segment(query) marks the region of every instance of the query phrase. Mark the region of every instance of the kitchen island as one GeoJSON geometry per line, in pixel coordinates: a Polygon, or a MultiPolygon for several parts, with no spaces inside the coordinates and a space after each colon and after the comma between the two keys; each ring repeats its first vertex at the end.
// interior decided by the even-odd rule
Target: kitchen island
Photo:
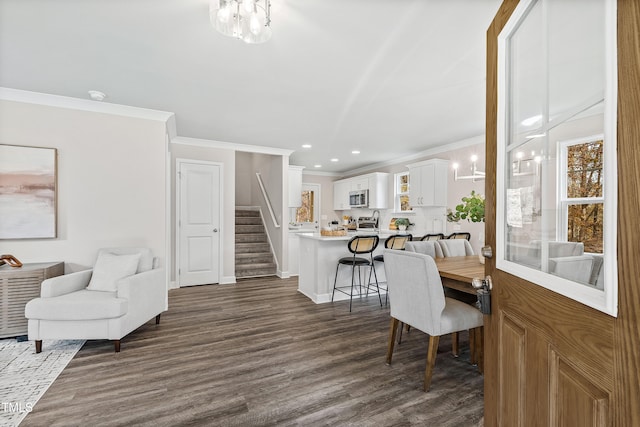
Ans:
{"type": "MultiPolygon", "coordinates": [[[[354,255],[347,248],[348,241],[356,235],[364,235],[377,234],[380,241],[374,252],[374,256],[383,253],[385,240],[392,234],[384,233],[360,232],[350,232],[347,236],[329,237],[322,236],[318,233],[299,233],[299,266],[298,291],[306,296],[316,303],[325,303],[331,300],[337,263],[340,258],[354,255]]],[[[351,284],[351,267],[342,265],[338,275],[338,285],[351,284]]],[[[376,261],[375,265],[378,281],[386,290],[386,281],[383,263],[376,261]]],[[[345,300],[349,296],[336,291],[334,301],[345,300]]],[[[368,269],[363,269],[363,282],[369,275],[368,269]]]]}

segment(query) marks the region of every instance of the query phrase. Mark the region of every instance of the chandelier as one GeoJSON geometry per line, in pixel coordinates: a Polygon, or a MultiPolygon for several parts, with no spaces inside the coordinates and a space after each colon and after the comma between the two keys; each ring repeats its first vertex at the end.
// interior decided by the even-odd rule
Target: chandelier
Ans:
{"type": "Polygon", "coordinates": [[[478,180],[485,180],[485,172],[479,171],[477,168],[477,162],[478,158],[477,155],[471,155],[471,161],[472,163],[470,168],[471,170],[471,175],[462,176],[458,175],[458,170],[459,166],[457,162],[453,164],[454,180],[461,180],[470,179],[474,182],[478,180]]]}
{"type": "Polygon", "coordinates": [[[211,23],[217,31],[224,35],[242,40],[247,43],[253,44],[267,42],[270,38],[272,33],[270,25],[270,0],[210,0],[209,13],[211,23]]]}

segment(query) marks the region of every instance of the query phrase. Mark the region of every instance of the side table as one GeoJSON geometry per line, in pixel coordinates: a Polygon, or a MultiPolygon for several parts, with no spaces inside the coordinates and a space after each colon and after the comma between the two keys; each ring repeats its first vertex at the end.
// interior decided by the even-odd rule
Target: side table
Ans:
{"type": "Polygon", "coordinates": [[[26,263],[21,267],[16,268],[5,264],[0,267],[0,338],[19,336],[27,334],[27,320],[24,315],[25,305],[29,301],[40,296],[41,283],[46,279],[64,274],[64,262],[53,262],[51,263],[26,263]]]}

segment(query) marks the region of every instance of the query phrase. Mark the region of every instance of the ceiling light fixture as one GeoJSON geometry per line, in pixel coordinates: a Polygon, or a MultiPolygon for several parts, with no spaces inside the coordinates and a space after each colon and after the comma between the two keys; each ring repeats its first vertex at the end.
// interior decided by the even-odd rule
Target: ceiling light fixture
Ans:
{"type": "Polygon", "coordinates": [[[350,153],[355,154],[360,154],[360,151],[356,150],[354,150],[350,153]]]}
{"type": "Polygon", "coordinates": [[[303,148],[307,149],[312,147],[312,145],[308,144],[303,144],[302,147],[303,148]]]}
{"type": "Polygon", "coordinates": [[[333,162],[337,162],[340,160],[337,158],[331,158],[330,161],[333,162]]]}
{"type": "Polygon", "coordinates": [[[477,159],[478,159],[477,155],[472,155],[471,158],[472,163],[471,168],[471,175],[463,176],[458,176],[458,167],[459,167],[458,163],[453,163],[454,176],[454,180],[470,179],[474,181],[479,180],[485,180],[485,172],[477,170],[477,159]]]}
{"type": "Polygon", "coordinates": [[[316,168],[320,168],[323,166],[319,164],[317,164],[313,166],[316,168]]]}
{"type": "Polygon", "coordinates": [[[209,7],[210,22],[216,30],[226,36],[236,38],[251,44],[263,43],[269,40],[272,34],[270,23],[270,12],[271,4],[270,0],[210,0],[209,7]]]}

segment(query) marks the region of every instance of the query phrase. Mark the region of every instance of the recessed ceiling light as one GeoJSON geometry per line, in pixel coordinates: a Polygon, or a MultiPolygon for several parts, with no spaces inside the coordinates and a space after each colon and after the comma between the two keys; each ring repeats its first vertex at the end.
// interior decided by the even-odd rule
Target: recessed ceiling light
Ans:
{"type": "Polygon", "coordinates": [[[316,168],[320,168],[323,166],[319,164],[317,164],[313,166],[316,168]]]}
{"type": "Polygon", "coordinates": [[[307,149],[312,147],[312,145],[308,144],[303,144],[302,147],[303,148],[307,149]]]}
{"type": "Polygon", "coordinates": [[[358,150],[354,150],[350,153],[355,154],[360,154],[360,151],[358,150]]]}
{"type": "Polygon", "coordinates": [[[340,160],[336,158],[333,158],[329,160],[332,162],[337,162],[340,160]]]}
{"type": "Polygon", "coordinates": [[[89,90],[88,93],[93,100],[100,101],[104,100],[106,98],[106,94],[100,91],[93,90],[89,90]]]}

